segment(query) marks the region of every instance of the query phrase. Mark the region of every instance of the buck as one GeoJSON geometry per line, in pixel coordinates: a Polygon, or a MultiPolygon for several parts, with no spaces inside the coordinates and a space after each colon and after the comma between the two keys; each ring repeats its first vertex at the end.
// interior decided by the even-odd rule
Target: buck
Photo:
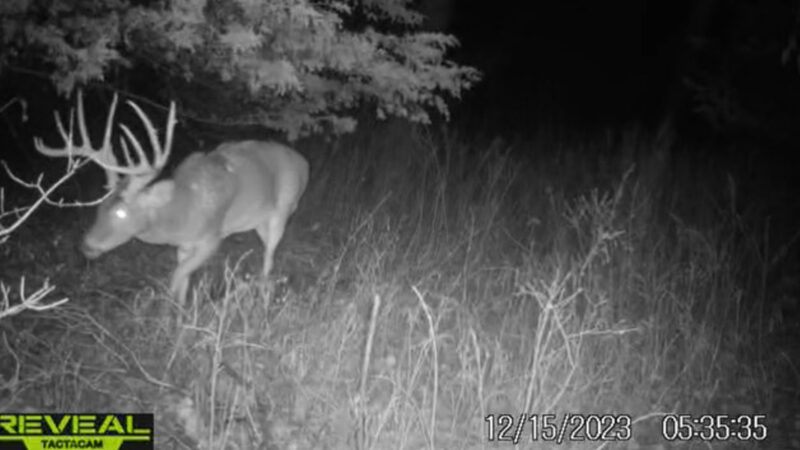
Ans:
{"type": "Polygon", "coordinates": [[[274,252],[284,233],[287,221],[295,210],[308,182],[309,168],[307,160],[296,151],[276,142],[251,141],[225,142],[208,154],[193,153],[176,168],[172,179],[156,180],[170,156],[176,119],[174,101],[170,106],[163,144],[159,141],[158,133],[147,115],[132,101],[126,101],[141,120],[153,151],[152,162],[128,126],[121,124],[120,142],[124,164],[117,159],[111,144],[112,126],[118,99],[115,93],[107,118],[103,140],[100,148],[93,148],[85,125],[82,94],[77,95],[78,125],[82,145],[73,142],[73,110],[70,114],[69,132],[65,129],[59,114],[54,111],[55,121],[64,144],[60,149],[46,146],[40,137],[34,140],[35,150],[49,157],[88,158],[105,170],[108,196],[98,207],[96,220],[84,237],[81,249],[86,258],[93,259],[134,238],[153,244],[167,244],[177,247],[177,265],[171,278],[170,290],[176,301],[185,302],[191,274],[212,256],[224,238],[235,233],[255,230],[264,246],[262,275],[266,278],[272,269],[274,252]],[[131,152],[126,140],[130,143],[135,153],[131,152]]]}

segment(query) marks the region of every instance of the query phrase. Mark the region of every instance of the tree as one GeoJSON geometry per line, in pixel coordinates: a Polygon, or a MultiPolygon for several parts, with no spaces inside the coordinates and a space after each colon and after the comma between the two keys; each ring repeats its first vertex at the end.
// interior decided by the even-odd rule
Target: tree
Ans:
{"type": "Polygon", "coordinates": [[[477,70],[448,61],[445,53],[459,42],[452,36],[419,30],[423,17],[411,9],[409,0],[6,0],[0,3],[0,73],[7,70],[46,72],[61,93],[68,94],[78,85],[137,70],[155,74],[168,91],[167,96],[178,100],[183,111],[194,117],[226,124],[259,125],[286,132],[290,139],[325,129],[337,132],[352,131],[357,124],[354,111],[357,106],[370,105],[380,117],[397,116],[424,123],[431,121],[431,111],[448,116],[447,98],[457,98],[480,78],[477,70]]]}

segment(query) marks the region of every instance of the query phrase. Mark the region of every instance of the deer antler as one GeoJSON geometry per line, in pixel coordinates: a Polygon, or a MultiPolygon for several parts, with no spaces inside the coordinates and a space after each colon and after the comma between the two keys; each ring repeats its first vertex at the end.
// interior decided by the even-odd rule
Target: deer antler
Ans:
{"type": "Polygon", "coordinates": [[[150,140],[154,155],[152,164],[148,159],[141,145],[127,126],[123,124],[119,125],[123,132],[134,148],[137,157],[133,157],[124,139],[119,137],[126,165],[121,165],[115,156],[111,144],[112,125],[118,99],[116,92],[107,118],[102,145],[97,149],[93,148],[88,133],[85,122],[82,95],[82,91],[77,92],[78,125],[82,145],[78,146],[73,141],[73,117],[74,109],[70,111],[69,131],[66,130],[58,113],[54,111],[55,121],[65,146],[61,148],[53,148],[45,145],[40,137],[34,138],[34,145],[37,151],[49,157],[68,157],[81,156],[89,159],[105,169],[107,180],[107,187],[110,191],[116,187],[119,174],[130,176],[130,181],[126,187],[125,193],[136,192],[156,177],[165,165],[171,152],[173,133],[176,123],[175,102],[171,102],[168,116],[165,140],[163,145],[159,142],[157,131],[145,113],[132,101],[127,101],[128,105],[136,112],[143,124],[150,140]]]}
{"type": "Polygon", "coordinates": [[[134,148],[138,162],[134,162],[125,139],[119,138],[127,166],[125,167],[118,166],[111,169],[135,177],[127,187],[125,191],[135,191],[148,183],[157,176],[166,164],[171,152],[173,133],[176,122],[175,103],[171,101],[167,122],[164,144],[162,145],[159,141],[157,132],[151,121],[138,105],[128,99],[127,104],[136,112],[143,124],[148,135],[153,152],[153,162],[150,163],[140,143],[127,126],[123,124],[119,125],[127,139],[134,148]]]}
{"type": "Polygon", "coordinates": [[[107,166],[117,164],[111,145],[111,130],[118,98],[115,93],[108,115],[101,148],[94,149],[87,131],[84,116],[82,93],[79,89],[77,96],[78,124],[82,145],[78,146],[74,143],[73,136],[74,109],[70,109],[69,128],[69,133],[65,128],[58,112],[53,112],[58,130],[65,145],[61,148],[48,147],[39,136],[34,138],[34,147],[39,153],[51,157],[63,157],[72,158],[77,155],[90,159],[106,169],[107,189],[113,189],[116,185],[118,180],[117,173],[107,168],[107,166]]]}

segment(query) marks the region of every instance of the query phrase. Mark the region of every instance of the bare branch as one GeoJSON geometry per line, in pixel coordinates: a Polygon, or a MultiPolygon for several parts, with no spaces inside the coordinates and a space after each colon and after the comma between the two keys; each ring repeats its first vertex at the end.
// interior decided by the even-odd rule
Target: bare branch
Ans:
{"type": "Polygon", "coordinates": [[[0,320],[20,313],[27,310],[40,311],[44,311],[55,308],[64,304],[68,301],[68,298],[63,298],[56,301],[43,304],[42,301],[56,288],[49,283],[49,279],[45,280],[42,285],[33,292],[29,294],[26,293],[25,278],[24,276],[20,278],[18,293],[21,302],[11,305],[11,288],[0,282],[0,320]]]}
{"type": "Polygon", "coordinates": [[[22,122],[27,122],[28,118],[27,113],[27,104],[26,100],[19,97],[14,97],[1,106],[0,107],[0,114],[17,102],[21,108],[21,118],[22,122]]]}
{"type": "Polygon", "coordinates": [[[22,179],[11,170],[5,161],[0,162],[11,180],[24,187],[38,192],[38,198],[31,205],[23,206],[16,206],[9,210],[4,203],[4,196],[0,194],[0,243],[23,224],[33,213],[37,209],[44,204],[60,207],[85,207],[100,204],[109,194],[108,192],[104,197],[88,202],[79,201],[73,202],[66,202],[62,199],[55,202],[49,198],[58,188],[75,175],[78,170],[88,163],[88,159],[77,160],[70,157],[67,169],[61,177],[52,184],[46,187],[43,184],[43,174],[39,176],[35,182],[29,182],[22,179]],[[14,221],[10,224],[3,224],[2,220],[15,215],[14,221]]]}
{"type": "MultiPolygon", "coordinates": [[[[76,159],[71,151],[67,151],[67,168],[60,178],[48,186],[43,184],[43,174],[39,175],[35,182],[27,182],[13,172],[5,161],[0,161],[10,180],[25,188],[37,191],[39,197],[29,205],[21,206],[16,205],[8,210],[5,203],[5,189],[0,185],[0,245],[5,245],[11,234],[15,231],[40,207],[44,204],[49,204],[61,207],[72,206],[86,206],[100,202],[91,202],[67,203],[62,200],[56,202],[50,199],[51,195],[89,161],[89,159],[76,159]],[[6,221],[11,218],[10,222],[6,221]]],[[[53,292],[54,288],[47,279],[36,289],[31,293],[27,292],[24,275],[19,281],[17,292],[19,302],[12,305],[11,298],[12,288],[0,281],[0,319],[21,313],[26,310],[43,311],[57,307],[67,302],[68,298],[63,298],[54,302],[42,303],[45,298],[53,292]]],[[[22,108],[22,120],[27,121],[27,103],[22,99],[15,97],[0,107],[1,113],[15,103],[19,103],[22,108]]],[[[64,127],[56,115],[60,134],[65,135],[64,127]]],[[[70,122],[70,135],[72,126],[70,122]]]]}

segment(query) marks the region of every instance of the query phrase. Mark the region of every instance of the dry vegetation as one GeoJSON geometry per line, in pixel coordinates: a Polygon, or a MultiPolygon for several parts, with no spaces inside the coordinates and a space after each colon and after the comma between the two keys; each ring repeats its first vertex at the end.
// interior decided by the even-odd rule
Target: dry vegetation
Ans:
{"type": "MultiPolygon", "coordinates": [[[[488,416],[534,414],[630,415],[632,436],[626,441],[539,441],[536,448],[757,448],[758,442],[669,443],[660,438],[663,414],[767,414],[770,449],[797,446],[797,371],[790,343],[797,340],[797,271],[789,262],[798,251],[792,236],[764,219],[768,205],[744,190],[738,172],[693,158],[677,143],[632,132],[570,139],[547,137],[525,142],[483,141],[388,124],[369,135],[358,134],[329,145],[310,141],[297,146],[312,160],[312,183],[277,253],[278,282],[271,288],[248,277],[261,266],[255,236],[235,237],[197,278],[193,304],[161,316],[167,273],[174,263],[171,250],[133,242],[90,264],[75,254],[74,246],[91,219],[91,211],[45,210],[1,248],[4,281],[47,275],[72,301],[54,311],[23,313],[0,322],[0,410],[156,412],[158,448],[263,449],[472,449],[509,447],[487,441],[488,416]]],[[[532,426],[527,422],[520,441],[528,448],[532,426]]]]}

